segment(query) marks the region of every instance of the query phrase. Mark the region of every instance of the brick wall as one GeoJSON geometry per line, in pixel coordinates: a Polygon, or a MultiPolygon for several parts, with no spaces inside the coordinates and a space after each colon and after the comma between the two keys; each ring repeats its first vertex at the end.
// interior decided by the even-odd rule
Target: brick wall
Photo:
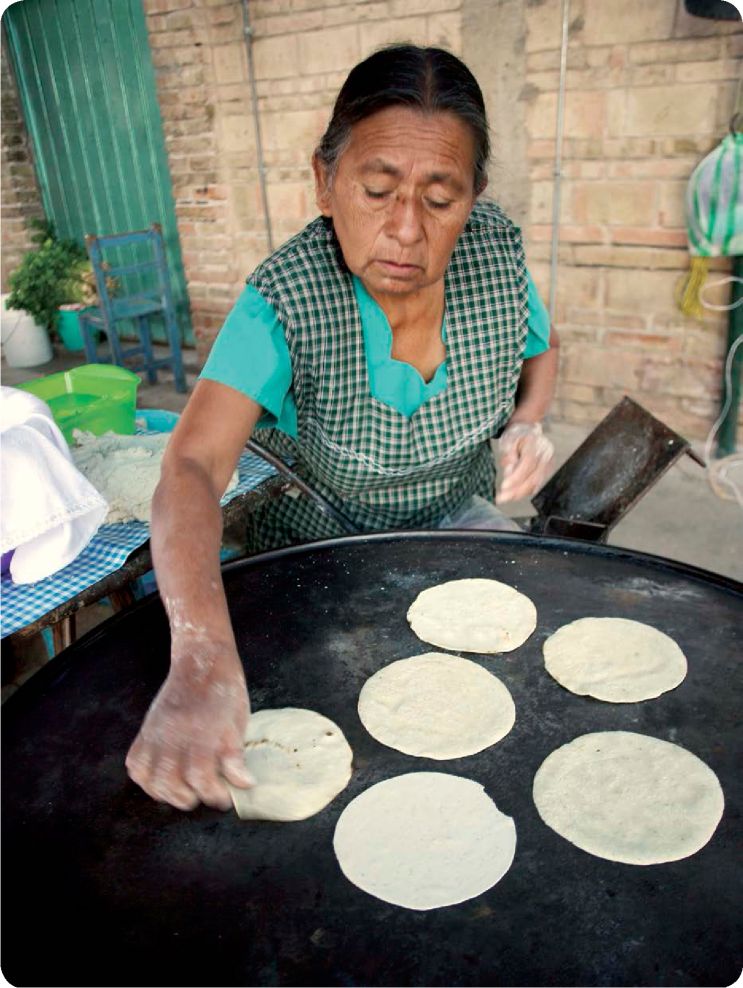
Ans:
{"type": "MultiPolygon", "coordinates": [[[[683,209],[683,193],[691,170],[725,133],[732,110],[743,50],[743,33],[738,25],[689,17],[681,0],[571,0],[558,284],[556,321],[563,337],[563,360],[554,414],[571,422],[594,423],[626,391],[688,437],[703,437],[716,413],[726,332],[726,314],[709,314],[697,321],[680,315],[673,293],[688,264],[683,209]]],[[[481,81],[493,121],[495,155],[489,190],[524,228],[529,265],[546,301],[548,295],[555,128],[562,0],[250,0],[254,60],[274,244],[279,245],[316,214],[309,157],[326,124],[335,95],[349,68],[381,44],[403,40],[443,45],[463,56],[481,81]]],[[[268,251],[260,187],[240,0],[144,0],[197,343],[203,358],[249,273],[268,251]]],[[[3,272],[10,270],[25,247],[25,218],[41,211],[26,139],[3,50],[3,272]]],[[[713,302],[727,302],[726,288],[708,293],[713,302]]],[[[730,267],[723,261],[713,264],[713,275],[730,267]]]]}
{"type": "MultiPolygon", "coordinates": [[[[740,69],[741,33],[739,26],[689,17],[681,0],[626,0],[620,5],[589,0],[571,0],[558,286],[556,322],[563,339],[563,359],[554,415],[572,422],[593,423],[626,391],[688,436],[702,437],[716,414],[727,316],[710,313],[700,320],[683,317],[673,301],[679,280],[689,264],[682,205],[686,180],[699,159],[713,147],[727,128],[740,69]]],[[[383,0],[251,0],[253,48],[271,220],[277,246],[316,214],[309,160],[348,68],[381,44],[399,40],[441,44],[464,56],[482,76],[487,101],[494,106],[510,77],[519,79],[518,102],[500,100],[504,111],[524,124],[505,133],[502,116],[495,134],[496,163],[491,172],[491,192],[506,204],[515,186],[514,216],[524,226],[530,267],[545,299],[548,295],[555,127],[562,0],[383,0]],[[506,32],[505,9],[522,22],[522,33],[506,53],[492,48],[506,32]],[[494,60],[515,66],[498,77],[487,74],[494,60]],[[479,9],[481,30],[462,31],[479,9]]],[[[267,254],[240,0],[145,0],[197,338],[203,356],[249,272],[267,254]]],[[[711,301],[725,302],[728,289],[710,292],[711,301]]],[[[712,270],[726,270],[728,262],[716,262],[712,270]]]]}
{"type": "MultiPolygon", "coordinates": [[[[255,134],[240,0],[144,0],[152,49],[197,344],[203,358],[248,275],[267,254],[266,229],[258,177],[255,134]]],[[[253,53],[270,214],[275,247],[287,239],[317,214],[309,159],[328,121],[334,99],[350,67],[378,46],[399,39],[446,45],[458,51],[460,0],[385,0],[381,2],[343,2],[339,0],[252,0],[249,13],[254,34],[253,53]]]]}
{"type": "Polygon", "coordinates": [[[29,141],[22,115],[18,94],[10,63],[3,31],[0,55],[0,129],[2,133],[1,178],[1,276],[2,292],[9,291],[8,277],[18,265],[24,254],[32,245],[29,235],[28,221],[32,217],[44,217],[39,189],[36,180],[29,141]]]}
{"type": "MultiPolygon", "coordinates": [[[[725,133],[732,114],[743,49],[741,25],[692,18],[679,0],[625,0],[620,4],[572,0],[565,112],[564,163],[556,320],[564,343],[555,415],[567,421],[593,423],[626,392],[685,435],[703,437],[716,416],[728,316],[710,312],[702,320],[684,317],[673,301],[679,280],[688,266],[683,197],[691,170],[725,133]]],[[[561,0],[531,0],[526,7],[526,83],[521,95],[525,104],[530,200],[527,228],[529,265],[546,299],[548,291],[556,108],[561,27],[561,0]]],[[[727,303],[728,286],[706,293],[712,302],[727,303]]],[[[730,267],[728,260],[714,261],[711,282],[730,267]]]]}
{"type": "Polygon", "coordinates": [[[194,331],[202,356],[219,328],[229,307],[228,296],[236,296],[240,266],[253,267],[265,250],[255,206],[256,159],[242,45],[242,22],[239,2],[214,4],[182,0],[144,0],[169,165],[171,171],[184,266],[189,290],[194,331]]]}

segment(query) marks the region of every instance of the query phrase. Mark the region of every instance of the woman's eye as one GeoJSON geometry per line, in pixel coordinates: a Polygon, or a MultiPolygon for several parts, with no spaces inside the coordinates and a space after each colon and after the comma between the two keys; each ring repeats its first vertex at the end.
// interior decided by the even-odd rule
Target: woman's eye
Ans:
{"type": "Polygon", "coordinates": [[[437,210],[442,210],[446,209],[451,205],[451,201],[438,200],[428,199],[427,201],[430,208],[437,210]]]}
{"type": "Polygon", "coordinates": [[[386,191],[373,190],[366,187],[365,191],[367,196],[372,199],[377,200],[381,200],[390,194],[386,191]]]}

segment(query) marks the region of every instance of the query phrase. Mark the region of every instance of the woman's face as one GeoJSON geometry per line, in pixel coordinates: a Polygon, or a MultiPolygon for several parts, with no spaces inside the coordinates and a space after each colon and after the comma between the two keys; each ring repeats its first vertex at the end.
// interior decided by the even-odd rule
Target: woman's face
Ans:
{"type": "Polygon", "coordinates": [[[427,114],[403,107],[389,107],[354,125],[349,144],[342,154],[330,184],[322,165],[314,161],[318,207],[325,216],[331,217],[348,268],[360,278],[372,295],[410,295],[441,280],[474,203],[474,137],[468,125],[450,112],[427,114]]]}

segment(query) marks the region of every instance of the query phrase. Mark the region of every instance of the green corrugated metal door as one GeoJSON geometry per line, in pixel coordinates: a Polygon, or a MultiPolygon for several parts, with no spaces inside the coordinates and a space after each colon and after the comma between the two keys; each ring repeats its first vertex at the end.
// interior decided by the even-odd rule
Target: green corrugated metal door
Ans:
{"type": "MultiPolygon", "coordinates": [[[[175,212],[142,0],[22,0],[7,9],[3,16],[27,124],[33,145],[45,211],[61,236],[82,240],[86,233],[112,233],[142,229],[154,221],[162,224],[181,333],[187,341],[192,339],[186,285],[180,251],[175,212]]],[[[112,260],[133,260],[132,254],[112,260]]],[[[139,283],[126,288],[144,288],[139,283]]]]}

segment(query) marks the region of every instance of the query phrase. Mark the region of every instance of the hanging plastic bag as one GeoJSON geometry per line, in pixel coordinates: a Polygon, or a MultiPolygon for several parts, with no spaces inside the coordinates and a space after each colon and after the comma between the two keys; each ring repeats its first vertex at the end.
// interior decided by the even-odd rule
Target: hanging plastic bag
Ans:
{"type": "Polygon", "coordinates": [[[743,254],[743,133],[732,130],[715,149],[702,160],[690,177],[686,197],[686,214],[689,248],[692,255],[691,268],[681,287],[678,303],[681,311],[690,316],[702,316],[704,311],[700,296],[707,274],[708,258],[743,254]]]}

